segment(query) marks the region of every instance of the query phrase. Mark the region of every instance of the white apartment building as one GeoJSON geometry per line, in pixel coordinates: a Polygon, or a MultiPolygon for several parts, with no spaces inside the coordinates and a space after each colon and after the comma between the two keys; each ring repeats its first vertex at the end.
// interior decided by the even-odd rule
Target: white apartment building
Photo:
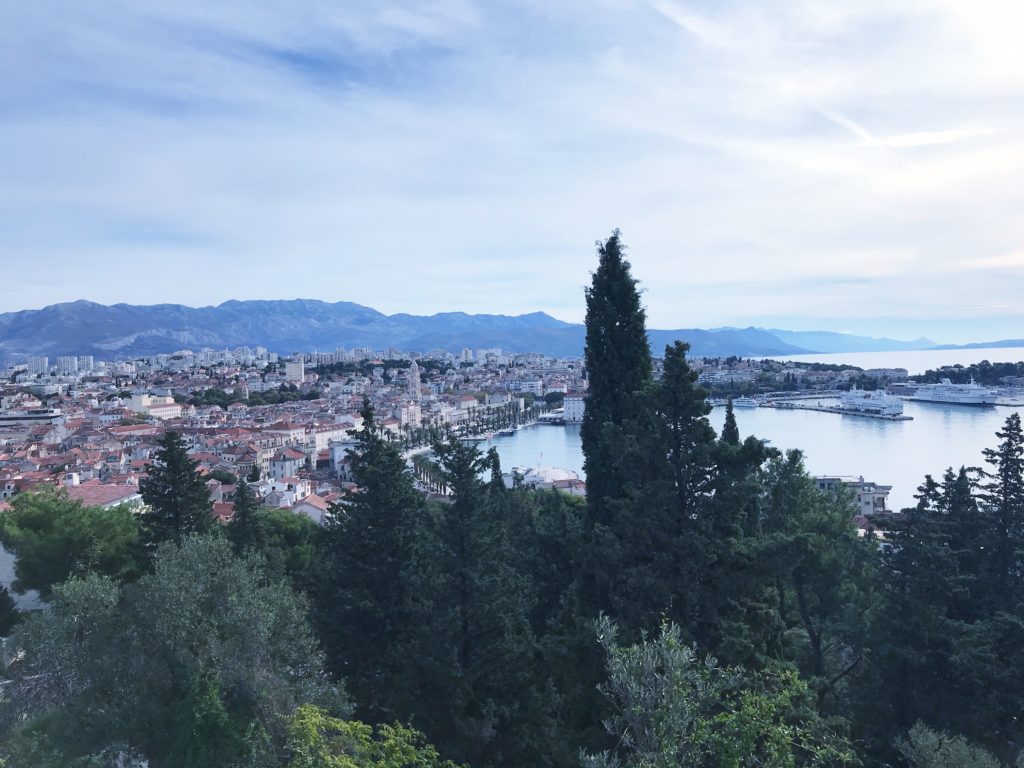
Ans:
{"type": "Polygon", "coordinates": [[[182,406],[175,402],[173,397],[167,396],[155,396],[148,394],[132,394],[127,407],[132,411],[163,420],[180,418],[182,414],[182,406]]]}
{"type": "Polygon", "coordinates": [[[876,368],[874,369],[868,369],[863,371],[863,375],[868,378],[877,379],[887,379],[891,381],[903,381],[909,379],[909,373],[907,368],[876,368]]]}
{"type": "Polygon", "coordinates": [[[350,427],[346,424],[335,423],[337,424],[321,424],[311,427],[306,430],[306,434],[305,445],[317,452],[327,449],[332,441],[341,440],[346,439],[350,427]]]}
{"type": "Polygon", "coordinates": [[[706,369],[699,374],[698,379],[698,384],[728,384],[749,383],[754,381],[756,377],[756,371],[749,369],[722,369],[718,370],[706,369]]]}
{"type": "Polygon", "coordinates": [[[813,478],[818,489],[824,491],[831,491],[843,485],[855,494],[854,506],[856,510],[855,514],[867,516],[888,512],[887,499],[892,486],[881,485],[867,480],[862,476],[817,476],[813,478]]]}
{"type": "Polygon", "coordinates": [[[305,366],[304,359],[301,355],[295,362],[287,362],[285,366],[285,377],[288,382],[297,383],[302,383],[305,379],[305,374],[304,370],[305,366]]]}
{"type": "Polygon", "coordinates": [[[511,392],[520,392],[532,394],[538,398],[544,394],[544,388],[543,381],[539,379],[533,380],[513,379],[507,383],[506,388],[511,392]]]}
{"type": "Polygon", "coordinates": [[[58,356],[56,363],[57,371],[59,375],[66,376],[77,373],[79,369],[79,364],[78,357],[74,356],[58,356]]]}
{"type": "Polygon", "coordinates": [[[397,409],[395,416],[399,421],[402,426],[417,427],[421,427],[422,417],[421,406],[417,404],[406,404],[397,409]]]}
{"type": "Polygon", "coordinates": [[[346,480],[351,480],[349,472],[349,454],[358,450],[358,444],[356,440],[351,438],[337,441],[330,443],[330,460],[332,469],[337,477],[346,480]]]}
{"type": "Polygon", "coordinates": [[[567,423],[582,423],[585,409],[585,396],[580,394],[565,395],[563,406],[564,418],[567,423]]]}

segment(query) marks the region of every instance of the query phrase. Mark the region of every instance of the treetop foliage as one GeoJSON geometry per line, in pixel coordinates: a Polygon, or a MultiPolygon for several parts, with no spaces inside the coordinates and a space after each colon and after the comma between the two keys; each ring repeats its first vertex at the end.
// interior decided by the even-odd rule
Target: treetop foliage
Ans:
{"type": "Polygon", "coordinates": [[[1018,414],[1008,417],[981,467],[950,468],[923,479],[914,508],[871,518],[868,530],[857,531],[850,492],[819,490],[798,451],[781,452],[743,431],[730,407],[720,436],[708,420],[710,407],[682,342],[665,348],[661,378],[653,379],[641,297],[618,231],[598,246],[598,265],[586,293],[588,402],[582,432],[587,476],[587,499],[504,485],[499,459],[433,428],[419,437],[433,441],[431,452],[407,460],[400,443],[385,437],[367,403],[351,464],[356,490],[331,510],[324,527],[290,511],[262,509],[245,479],[235,486],[235,518],[223,528],[212,523],[210,498],[180,435],[167,432],[142,492],[147,505],[140,513],[84,507],[57,493],[20,497],[0,519],[0,540],[16,555],[16,587],[40,589],[48,609],[22,616],[0,595],[0,633],[12,632],[0,709],[0,753],[9,768],[26,766],[451,767],[450,759],[476,768],[619,768],[863,766],[873,768],[1014,765],[1024,744],[1024,435],[1018,414]]]}

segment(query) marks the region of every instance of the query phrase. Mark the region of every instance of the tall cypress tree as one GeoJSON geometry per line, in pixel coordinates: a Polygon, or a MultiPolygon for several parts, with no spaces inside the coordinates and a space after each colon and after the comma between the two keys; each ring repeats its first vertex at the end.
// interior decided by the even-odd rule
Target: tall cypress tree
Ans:
{"type": "Polygon", "coordinates": [[[197,464],[189,457],[180,433],[168,430],[160,440],[154,463],[149,466],[147,478],[140,483],[140,492],[148,508],[142,513],[143,537],[150,547],[166,541],[173,541],[178,544],[189,534],[209,531],[213,525],[211,500],[208,489],[197,471],[197,464]]]}
{"type": "Polygon", "coordinates": [[[606,499],[609,521],[596,528],[604,545],[594,579],[596,585],[606,584],[609,597],[606,609],[622,629],[632,635],[658,625],[665,615],[686,625],[696,593],[695,571],[702,551],[700,519],[712,492],[716,435],[706,417],[709,411],[705,391],[696,385],[697,374],[686,361],[687,344],[678,342],[666,348],[662,379],[648,383],[638,398],[644,406],[639,415],[626,422],[617,452],[622,466],[618,498],[606,499]]]}
{"type": "Polygon", "coordinates": [[[262,534],[257,516],[260,504],[255,494],[246,481],[242,478],[236,486],[234,502],[234,513],[227,527],[227,533],[237,554],[241,554],[247,549],[259,549],[262,544],[262,534]]]}
{"type": "Polygon", "coordinates": [[[721,435],[722,441],[733,445],[738,445],[740,441],[740,436],[735,416],[734,410],[733,399],[730,397],[727,402],[725,419],[721,435]]]}
{"type": "MultiPolygon", "coordinates": [[[[648,525],[622,536],[641,507],[638,496],[652,467],[657,467],[651,443],[651,410],[645,396],[652,380],[650,351],[645,326],[645,314],[618,229],[604,242],[597,242],[598,267],[592,274],[591,285],[585,289],[586,307],[585,363],[589,394],[580,430],[587,485],[582,552],[576,584],[574,628],[568,631],[578,674],[563,693],[573,701],[568,707],[576,729],[587,732],[588,747],[603,748],[605,735],[591,726],[603,720],[606,703],[595,689],[602,676],[604,660],[592,640],[592,622],[600,613],[612,611],[630,633],[641,630],[633,620],[645,611],[628,611],[629,616],[617,616],[621,609],[630,607],[630,594],[641,594],[650,583],[643,572],[635,572],[622,584],[616,579],[622,568],[630,569],[631,552],[642,546],[651,529],[648,525]]],[[[644,598],[644,607],[659,598],[644,598]]]]}
{"type": "Polygon", "coordinates": [[[645,325],[645,315],[636,281],[632,276],[619,231],[615,230],[605,243],[598,243],[599,264],[592,276],[592,283],[586,290],[586,332],[585,361],[589,387],[587,403],[581,428],[582,447],[587,478],[587,500],[591,523],[607,523],[610,515],[607,500],[620,496],[625,479],[617,448],[618,436],[630,421],[638,418],[643,407],[641,393],[651,378],[651,359],[645,325]]]}
{"type": "Polygon", "coordinates": [[[690,346],[686,342],[677,341],[665,349],[664,370],[661,381],[654,387],[653,400],[659,429],[658,452],[667,459],[672,485],[673,498],[670,504],[674,515],[686,520],[692,520],[698,515],[700,502],[708,497],[714,471],[713,464],[715,440],[715,432],[706,418],[711,409],[707,401],[707,391],[697,385],[698,374],[685,359],[690,346]]]}

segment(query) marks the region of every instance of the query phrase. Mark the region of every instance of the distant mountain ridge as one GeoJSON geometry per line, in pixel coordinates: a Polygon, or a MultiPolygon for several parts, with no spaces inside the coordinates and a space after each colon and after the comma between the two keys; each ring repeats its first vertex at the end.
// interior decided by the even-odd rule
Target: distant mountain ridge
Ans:
{"type": "Polygon", "coordinates": [[[768,329],[769,333],[786,342],[820,353],[866,352],[918,350],[934,348],[937,343],[924,337],[909,341],[903,341],[887,338],[880,338],[822,331],[792,331],[776,329],[768,329]]]}
{"type": "MultiPolygon", "coordinates": [[[[118,304],[109,306],[83,300],[52,305],[39,309],[0,314],[0,357],[35,355],[92,355],[105,359],[132,357],[208,347],[218,349],[261,345],[278,353],[363,347],[419,351],[498,347],[511,352],[536,352],[556,356],[581,356],[586,332],[583,325],[565,322],[540,312],[514,316],[449,312],[426,316],[403,314],[388,315],[356,303],[299,299],[234,301],[198,308],[175,304],[143,305],[118,304]]],[[[816,352],[847,351],[862,338],[842,334],[772,331],[748,328],[650,330],[648,334],[655,355],[677,339],[690,342],[693,356],[780,356],[816,352]]],[[[902,345],[918,343],[870,340],[902,345]]]]}
{"type": "Polygon", "coordinates": [[[1005,348],[1011,348],[1024,347],[1024,339],[1003,339],[994,341],[962,344],[951,344],[937,345],[932,349],[943,350],[970,349],[1005,348]]]}

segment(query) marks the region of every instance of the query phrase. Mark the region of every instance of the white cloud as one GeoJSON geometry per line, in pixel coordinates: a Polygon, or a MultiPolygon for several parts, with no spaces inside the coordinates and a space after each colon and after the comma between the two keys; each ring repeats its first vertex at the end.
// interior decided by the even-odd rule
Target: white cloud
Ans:
{"type": "Polygon", "coordinates": [[[721,48],[731,48],[736,46],[732,37],[726,28],[703,16],[688,10],[681,5],[669,0],[653,0],[652,5],[656,10],[678,26],[704,43],[711,46],[721,48]]]}
{"type": "Polygon", "coordinates": [[[25,284],[4,296],[2,310],[63,300],[216,302],[228,298],[299,296],[359,301],[389,311],[551,311],[570,320],[582,317],[581,288],[593,266],[592,241],[622,226],[656,326],[726,325],[752,313],[929,317],[997,311],[971,308],[1014,303],[1024,284],[1018,261],[1024,158],[1024,67],[1013,34],[1017,5],[909,0],[784,0],[717,4],[662,0],[369,2],[129,2],[107,4],[0,5],[0,264],[25,284]],[[43,283],[55,270],[80,279],[43,283]]]}
{"type": "Polygon", "coordinates": [[[998,270],[1024,270],[1024,252],[1014,252],[990,256],[968,259],[959,264],[965,269],[998,270]]]}

